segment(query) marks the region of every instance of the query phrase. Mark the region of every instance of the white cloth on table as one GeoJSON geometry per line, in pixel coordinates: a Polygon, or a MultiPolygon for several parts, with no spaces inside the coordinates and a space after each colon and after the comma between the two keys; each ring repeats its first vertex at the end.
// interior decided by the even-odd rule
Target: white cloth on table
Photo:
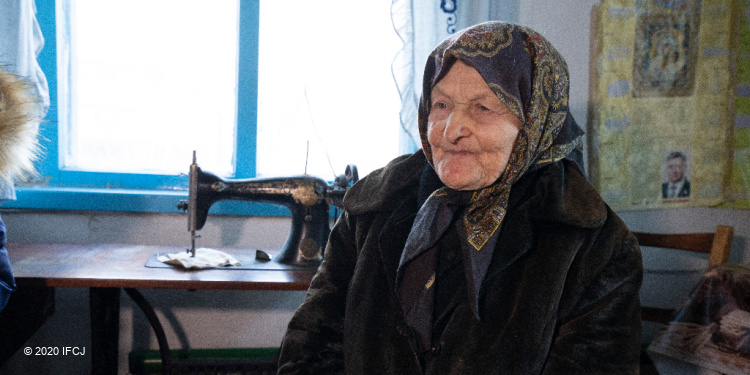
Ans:
{"type": "Polygon", "coordinates": [[[158,260],[165,263],[182,267],[186,269],[198,269],[213,268],[233,265],[238,266],[242,264],[236,258],[224,252],[217,250],[205,248],[198,248],[195,252],[194,258],[190,252],[185,252],[161,255],[157,257],[158,260]]]}

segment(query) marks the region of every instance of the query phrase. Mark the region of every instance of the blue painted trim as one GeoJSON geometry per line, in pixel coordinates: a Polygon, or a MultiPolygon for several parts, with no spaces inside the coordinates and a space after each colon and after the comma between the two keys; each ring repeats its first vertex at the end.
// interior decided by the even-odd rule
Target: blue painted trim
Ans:
{"type": "Polygon", "coordinates": [[[102,188],[113,189],[144,189],[167,190],[187,190],[188,186],[188,179],[187,175],[134,174],[120,173],[94,172],[78,171],[61,171],[57,180],[49,182],[46,186],[57,187],[102,188]]]}
{"type": "Polygon", "coordinates": [[[45,119],[40,125],[39,138],[44,154],[37,164],[37,169],[42,176],[49,176],[54,180],[58,175],[58,153],[59,149],[57,144],[58,134],[58,106],[57,89],[58,85],[57,76],[57,51],[56,28],[56,0],[37,0],[37,18],[44,40],[44,46],[38,57],[38,62],[46,77],[48,84],[50,100],[50,105],[45,119]]]}
{"type": "Polygon", "coordinates": [[[256,176],[257,109],[259,25],[259,0],[240,0],[240,11],[238,59],[237,127],[235,165],[235,178],[250,178],[256,176]]]}
{"type": "MultiPolygon", "coordinates": [[[[165,213],[182,213],[177,207],[181,200],[187,200],[187,193],[182,191],[143,190],[127,189],[95,189],[26,187],[16,190],[18,200],[2,202],[2,208],[15,208],[40,210],[103,211],[130,212],[165,213]]],[[[213,204],[209,212],[213,215],[289,216],[289,210],[284,206],[264,203],[237,201],[223,201],[213,204]]]]}

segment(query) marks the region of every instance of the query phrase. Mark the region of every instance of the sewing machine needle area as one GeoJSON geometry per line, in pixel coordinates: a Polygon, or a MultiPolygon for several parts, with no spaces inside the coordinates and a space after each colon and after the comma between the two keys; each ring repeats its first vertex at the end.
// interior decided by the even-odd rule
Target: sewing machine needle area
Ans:
{"type": "Polygon", "coordinates": [[[336,177],[334,182],[330,184],[321,178],[308,175],[282,177],[239,179],[225,179],[200,169],[194,150],[189,174],[188,199],[180,201],[177,208],[187,213],[188,229],[190,236],[190,245],[185,254],[152,254],[145,267],[174,267],[175,262],[165,263],[165,256],[172,258],[179,258],[185,269],[201,269],[197,267],[188,267],[193,263],[200,264],[206,263],[199,257],[218,259],[220,266],[203,268],[281,270],[300,269],[304,270],[317,269],[321,261],[330,230],[331,206],[335,206],[337,212],[349,187],[358,180],[356,165],[347,166],[345,173],[336,177]],[[215,202],[229,200],[268,203],[282,205],[289,209],[292,223],[286,242],[277,254],[259,249],[254,252],[244,250],[231,255],[221,251],[196,247],[196,240],[202,238],[197,232],[203,228],[207,220],[210,208],[215,202]]]}

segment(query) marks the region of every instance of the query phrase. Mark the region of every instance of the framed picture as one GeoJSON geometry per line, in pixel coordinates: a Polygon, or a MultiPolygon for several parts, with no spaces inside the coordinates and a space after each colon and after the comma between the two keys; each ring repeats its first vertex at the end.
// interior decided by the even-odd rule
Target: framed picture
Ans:
{"type": "Polygon", "coordinates": [[[682,17],[674,17],[662,15],[641,15],[638,19],[638,23],[635,41],[633,68],[634,97],[663,97],[690,96],[693,92],[698,45],[698,25],[697,18],[690,15],[686,15],[682,17]]]}
{"type": "Polygon", "coordinates": [[[661,194],[663,199],[689,199],[691,194],[690,169],[690,152],[686,150],[668,150],[663,153],[662,184],[661,194]]]}

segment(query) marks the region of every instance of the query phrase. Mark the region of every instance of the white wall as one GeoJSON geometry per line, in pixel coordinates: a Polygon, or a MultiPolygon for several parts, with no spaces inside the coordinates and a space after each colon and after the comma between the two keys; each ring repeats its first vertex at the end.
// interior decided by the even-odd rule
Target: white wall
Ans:
{"type": "MultiPolygon", "coordinates": [[[[172,347],[262,347],[278,345],[288,320],[304,296],[304,292],[202,292],[148,290],[143,292],[161,314],[172,347]]],[[[106,243],[130,243],[164,245],[185,245],[188,240],[185,217],[178,215],[151,215],[108,213],[52,213],[2,212],[11,241],[23,242],[106,243]]],[[[537,0],[522,2],[519,22],[537,30],[548,38],[564,56],[569,66],[571,77],[571,111],[580,125],[585,127],[588,102],[590,13],[595,0],[537,0]]],[[[645,231],[712,231],[718,223],[736,227],[731,262],[750,263],[750,210],[745,211],[704,208],[685,209],[634,211],[618,213],[631,229],[645,231]]],[[[667,251],[645,251],[644,258],[646,272],[642,297],[645,301],[658,301],[672,307],[690,290],[705,264],[691,257],[675,257],[667,251]],[[663,273],[669,269],[682,269],[690,271],[683,274],[663,273]],[[665,281],[666,286],[656,285],[665,281]]],[[[203,232],[205,246],[236,246],[281,247],[290,223],[284,218],[253,218],[211,217],[203,232]]],[[[63,346],[88,345],[88,306],[87,291],[80,289],[58,289],[56,314],[31,341],[30,345],[63,346]]],[[[127,354],[132,348],[157,347],[144,318],[127,298],[122,297],[120,373],[127,372],[127,354]]],[[[88,358],[69,359],[53,358],[26,358],[18,354],[11,364],[0,370],[5,373],[78,374],[88,371],[88,358]]]]}

